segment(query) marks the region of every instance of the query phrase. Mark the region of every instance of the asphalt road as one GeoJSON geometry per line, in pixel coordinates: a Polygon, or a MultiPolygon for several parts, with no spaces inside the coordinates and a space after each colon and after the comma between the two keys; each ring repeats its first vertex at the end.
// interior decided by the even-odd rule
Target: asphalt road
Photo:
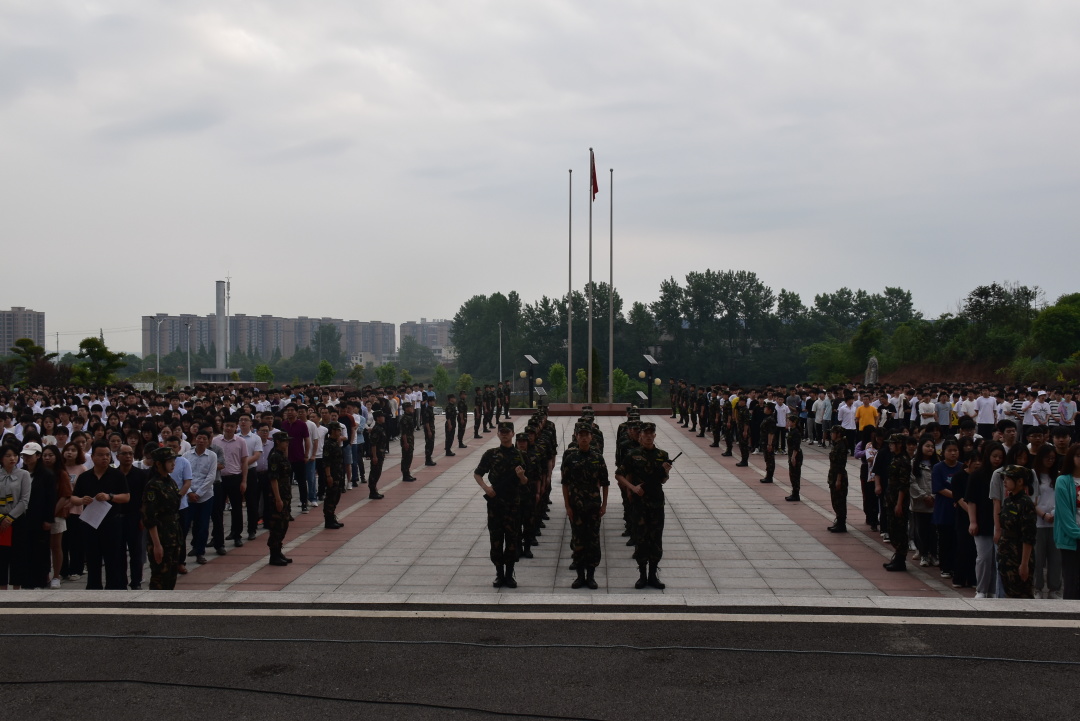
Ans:
{"type": "Polygon", "coordinates": [[[795,718],[806,719],[869,718],[1071,718],[1075,712],[1080,666],[922,657],[941,655],[1001,657],[1080,662],[1080,629],[852,624],[843,621],[818,623],[750,622],[410,619],[56,615],[7,615],[3,634],[115,634],[134,638],[114,639],[0,637],[3,659],[2,718],[99,719],[227,719],[231,721],[321,718],[421,719],[486,719],[524,715],[533,718],[637,719],[795,718]],[[637,646],[706,646],[755,650],[635,650],[601,647],[622,644],[637,646]],[[218,636],[233,640],[183,640],[146,638],[165,635],[218,636]],[[822,651],[917,655],[922,658],[826,654],[822,651]],[[383,640],[395,643],[324,643],[305,639],[383,640]],[[269,690],[308,695],[303,697],[272,695],[269,690]],[[494,648],[431,642],[482,643],[494,648]],[[181,684],[177,686],[143,685],[135,681],[181,684]],[[557,644],[582,644],[584,648],[559,648],[557,644]],[[520,643],[531,648],[497,648],[520,643]]]}

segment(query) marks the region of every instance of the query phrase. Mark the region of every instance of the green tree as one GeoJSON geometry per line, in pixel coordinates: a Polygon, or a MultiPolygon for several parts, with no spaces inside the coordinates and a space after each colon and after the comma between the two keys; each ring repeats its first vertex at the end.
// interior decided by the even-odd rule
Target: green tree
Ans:
{"type": "Polygon", "coordinates": [[[1032,324],[1031,337],[1039,354],[1052,361],[1060,361],[1064,360],[1080,349],[1080,305],[1058,304],[1047,308],[1041,311],[1032,324]]]}
{"type": "Polygon", "coordinates": [[[629,390],[630,380],[629,376],[622,369],[615,368],[612,373],[613,394],[616,401],[624,399],[629,390]]]}
{"type": "Polygon", "coordinates": [[[434,352],[431,348],[421,345],[411,336],[404,336],[401,342],[398,353],[398,360],[402,367],[418,374],[425,374],[431,371],[438,362],[434,352]]]}
{"type": "Polygon", "coordinates": [[[9,349],[14,357],[17,378],[23,383],[31,385],[37,385],[34,378],[35,369],[40,370],[41,361],[47,362],[57,357],[57,353],[47,353],[44,348],[35,344],[32,339],[24,338],[16,340],[14,346],[9,349]]]}
{"type": "Polygon", "coordinates": [[[440,398],[444,398],[448,393],[451,386],[451,380],[446,368],[440,364],[436,366],[432,382],[440,398]]]}
{"type": "Polygon", "coordinates": [[[394,386],[398,375],[398,368],[392,363],[386,363],[375,369],[375,374],[380,386],[385,388],[394,386]]]}
{"type": "Polygon", "coordinates": [[[562,363],[556,362],[550,365],[547,370],[547,383],[551,391],[551,395],[556,402],[562,402],[565,397],[567,389],[567,376],[565,367],[562,363]]]}
{"type": "Polygon", "coordinates": [[[350,371],[347,377],[350,382],[356,387],[359,388],[362,386],[365,379],[365,367],[361,364],[356,364],[350,371]]]}
{"type": "Polygon", "coordinates": [[[413,378],[411,373],[405,367],[400,370],[400,375],[401,383],[407,385],[411,385],[413,382],[413,378]]]}
{"type": "Polygon", "coordinates": [[[582,398],[587,402],[588,394],[588,376],[587,371],[583,368],[577,368],[575,372],[575,384],[582,398]]]}
{"type": "Polygon", "coordinates": [[[111,352],[100,338],[89,337],[82,340],[79,345],[80,352],[76,356],[80,361],[74,365],[75,378],[77,383],[96,387],[104,387],[115,381],[117,372],[125,367],[124,354],[111,352]]]}
{"type": "Polygon", "coordinates": [[[341,335],[336,325],[327,323],[320,323],[313,334],[312,347],[318,360],[327,360],[334,368],[342,364],[341,335]]]}
{"type": "Polygon", "coordinates": [[[474,386],[474,380],[472,375],[468,373],[462,373],[459,377],[455,385],[458,393],[467,393],[473,390],[474,386]]]}
{"type": "Polygon", "coordinates": [[[274,381],[274,373],[269,364],[262,363],[255,366],[253,373],[254,380],[257,382],[266,383],[272,385],[274,381]]]}
{"type": "Polygon", "coordinates": [[[334,368],[329,360],[324,359],[319,362],[315,379],[315,383],[318,385],[328,385],[332,383],[334,379],[334,368]]]}

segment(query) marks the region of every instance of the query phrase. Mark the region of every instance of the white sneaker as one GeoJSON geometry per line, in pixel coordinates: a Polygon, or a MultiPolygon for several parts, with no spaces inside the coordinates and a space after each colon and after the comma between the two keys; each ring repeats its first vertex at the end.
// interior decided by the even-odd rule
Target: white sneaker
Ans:
{"type": "Polygon", "coordinates": [[[308,504],[312,507],[319,507],[319,502],[317,501],[312,501],[308,504]]]}
{"type": "Polygon", "coordinates": [[[986,594],[982,593],[976,593],[974,597],[976,599],[983,599],[987,598],[986,594]]]}
{"type": "Polygon", "coordinates": [[[917,549],[915,544],[913,540],[909,540],[909,546],[908,550],[911,551],[917,551],[917,549]]]}
{"type": "MultiPolygon", "coordinates": [[[[921,557],[920,553],[916,550],[913,556],[912,555],[912,560],[919,560],[921,557]]],[[[921,565],[926,565],[926,563],[922,563],[921,565]]],[[[909,548],[909,550],[913,550],[911,549],[909,548]]]]}
{"type": "Polygon", "coordinates": [[[61,582],[59,578],[55,577],[50,581],[50,589],[61,589],[61,582]]]}
{"type": "Polygon", "coordinates": [[[921,558],[919,563],[920,567],[926,567],[930,566],[930,563],[929,559],[925,558],[921,558]]]}

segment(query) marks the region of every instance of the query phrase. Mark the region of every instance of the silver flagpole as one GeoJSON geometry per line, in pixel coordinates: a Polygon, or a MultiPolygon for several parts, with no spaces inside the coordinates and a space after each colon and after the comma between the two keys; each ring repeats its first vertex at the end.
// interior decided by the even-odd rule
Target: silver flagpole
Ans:
{"type": "Polygon", "coordinates": [[[614,326],[613,263],[613,169],[609,169],[609,188],[610,192],[609,205],[609,327],[609,361],[608,365],[609,387],[609,403],[613,404],[613,330],[614,326]]]}
{"type": "Polygon", "coordinates": [[[587,353],[587,378],[586,403],[591,403],[593,387],[593,367],[592,363],[593,351],[593,293],[592,262],[593,258],[592,247],[592,226],[593,184],[594,162],[593,149],[590,148],[589,208],[588,255],[588,330],[587,353]]]}
{"type": "Polygon", "coordinates": [[[573,376],[572,363],[572,292],[573,288],[572,281],[572,168],[569,172],[568,237],[568,289],[567,304],[568,316],[567,365],[566,371],[567,379],[567,404],[572,403],[573,376]]]}

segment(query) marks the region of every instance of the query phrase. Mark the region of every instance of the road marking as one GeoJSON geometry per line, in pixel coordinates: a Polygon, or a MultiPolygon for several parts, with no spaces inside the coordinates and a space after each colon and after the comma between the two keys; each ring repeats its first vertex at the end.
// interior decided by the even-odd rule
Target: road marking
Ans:
{"type": "Polygon", "coordinates": [[[179,616],[202,617],[326,618],[483,620],[577,621],[586,622],[609,621],[615,622],[636,621],[732,623],[766,623],[939,626],[1049,628],[1080,629],[1080,618],[1028,618],[859,615],[739,613],[566,612],[419,610],[338,609],[318,608],[191,608],[179,607],[157,608],[105,607],[20,608],[0,607],[0,616],[179,616]]]}

